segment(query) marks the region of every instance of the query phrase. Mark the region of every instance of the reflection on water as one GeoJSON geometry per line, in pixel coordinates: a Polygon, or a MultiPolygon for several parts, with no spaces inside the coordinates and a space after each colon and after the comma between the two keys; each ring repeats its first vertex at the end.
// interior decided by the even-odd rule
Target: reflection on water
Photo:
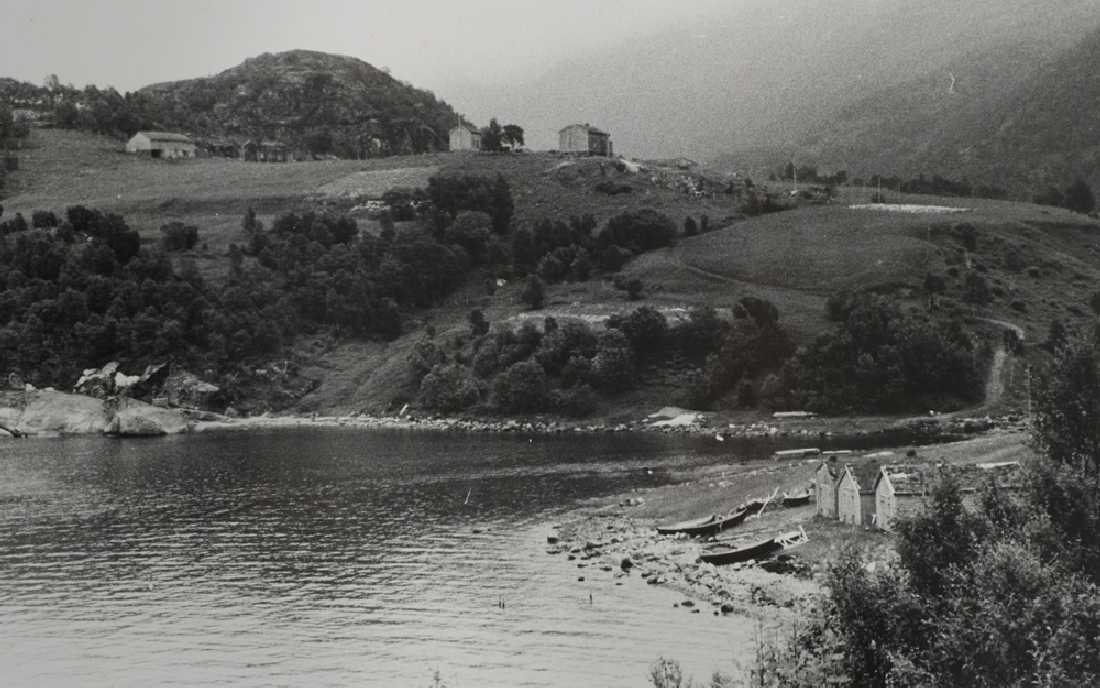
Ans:
{"type": "Polygon", "coordinates": [[[545,554],[544,520],[581,499],[668,480],[665,469],[726,459],[731,447],[701,440],[647,436],[492,437],[400,432],[295,431],[258,434],[196,435],[149,441],[120,442],[96,438],[0,444],[0,671],[4,685],[109,686],[428,685],[437,667],[449,686],[637,686],[646,684],[646,667],[660,654],[676,657],[701,679],[745,650],[753,629],[747,622],[672,609],[679,597],[632,580],[616,587],[610,573],[586,569],[581,583],[573,563],[545,554]]]}

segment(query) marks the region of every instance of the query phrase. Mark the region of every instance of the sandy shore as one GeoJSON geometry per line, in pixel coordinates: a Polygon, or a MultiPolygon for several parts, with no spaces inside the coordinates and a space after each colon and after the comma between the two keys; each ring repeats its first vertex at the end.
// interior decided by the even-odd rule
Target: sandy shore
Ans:
{"type": "MultiPolygon", "coordinates": [[[[848,546],[857,545],[869,562],[886,563],[896,557],[893,535],[816,517],[814,504],[790,509],[773,502],[760,515],[705,542],[680,536],[661,536],[655,531],[656,525],[725,512],[752,498],[798,491],[808,486],[818,464],[816,460],[779,462],[769,461],[707,466],[685,473],[676,484],[636,491],[588,503],[547,527],[547,554],[575,560],[580,575],[590,568],[618,577],[639,576],[649,584],[666,586],[683,594],[686,613],[735,614],[781,624],[792,621],[815,604],[831,566],[848,546]],[[716,541],[745,544],[801,528],[808,540],[767,561],[717,566],[699,561],[700,550],[716,541]]],[[[923,461],[958,463],[1023,460],[1030,456],[1025,432],[997,432],[961,442],[938,445],[899,446],[891,451],[903,461],[909,449],[915,450],[923,461]]]]}

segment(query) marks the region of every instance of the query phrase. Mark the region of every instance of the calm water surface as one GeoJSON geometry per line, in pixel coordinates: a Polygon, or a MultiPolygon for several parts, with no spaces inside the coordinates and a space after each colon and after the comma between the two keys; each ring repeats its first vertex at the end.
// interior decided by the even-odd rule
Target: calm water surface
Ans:
{"type": "MultiPolygon", "coordinates": [[[[696,439],[624,435],[529,437],[427,433],[300,430],[268,433],[181,436],[149,442],[90,438],[0,443],[0,684],[7,686],[428,686],[437,668],[449,686],[646,686],[647,667],[660,655],[675,657],[700,680],[716,669],[727,669],[751,646],[752,622],[672,609],[678,595],[646,586],[634,577],[616,587],[610,573],[587,569],[545,553],[546,522],[583,499],[670,481],[669,470],[733,459],[731,445],[696,439]]],[[[767,453],[775,447],[738,445],[738,455],[767,453]]]]}

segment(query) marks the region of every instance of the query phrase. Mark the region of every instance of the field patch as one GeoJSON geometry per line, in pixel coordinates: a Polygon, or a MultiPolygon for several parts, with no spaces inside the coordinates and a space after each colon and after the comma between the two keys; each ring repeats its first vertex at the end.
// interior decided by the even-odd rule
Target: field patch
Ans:
{"type": "Polygon", "coordinates": [[[439,166],[426,166],[391,169],[387,170],[370,170],[358,171],[323,185],[317,190],[326,196],[347,197],[365,197],[379,200],[386,191],[396,188],[426,188],[429,179],[438,172],[439,166]]]}

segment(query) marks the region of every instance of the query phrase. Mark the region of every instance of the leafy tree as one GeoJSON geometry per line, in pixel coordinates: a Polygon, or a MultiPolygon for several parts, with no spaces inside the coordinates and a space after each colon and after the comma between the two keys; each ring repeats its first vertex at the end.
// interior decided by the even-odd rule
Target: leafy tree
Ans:
{"type": "Polygon", "coordinates": [[[628,339],[621,331],[611,329],[601,334],[598,340],[596,353],[591,362],[591,376],[594,384],[600,389],[613,392],[621,391],[631,388],[635,383],[634,374],[635,370],[633,350],[628,339]]]}
{"type": "Polygon", "coordinates": [[[493,387],[494,403],[502,411],[512,413],[538,412],[543,410],[548,406],[549,398],[546,374],[542,367],[535,361],[520,361],[511,366],[494,380],[493,387]]]}
{"type": "Polygon", "coordinates": [[[491,118],[488,126],[481,129],[481,149],[483,150],[496,152],[501,150],[501,146],[503,133],[502,128],[496,118],[491,118]]]}
{"type": "Polygon", "coordinates": [[[420,386],[420,401],[426,408],[446,412],[461,411],[477,403],[479,399],[479,390],[469,370],[464,366],[457,364],[442,364],[434,367],[423,379],[420,386]]]}
{"type": "Polygon", "coordinates": [[[36,228],[47,228],[56,227],[59,225],[59,221],[56,215],[51,211],[45,211],[37,210],[32,213],[32,226],[36,228]]]}
{"type": "Polygon", "coordinates": [[[524,136],[524,129],[516,124],[508,124],[503,126],[502,135],[502,141],[512,147],[521,147],[525,145],[524,136]]]}

